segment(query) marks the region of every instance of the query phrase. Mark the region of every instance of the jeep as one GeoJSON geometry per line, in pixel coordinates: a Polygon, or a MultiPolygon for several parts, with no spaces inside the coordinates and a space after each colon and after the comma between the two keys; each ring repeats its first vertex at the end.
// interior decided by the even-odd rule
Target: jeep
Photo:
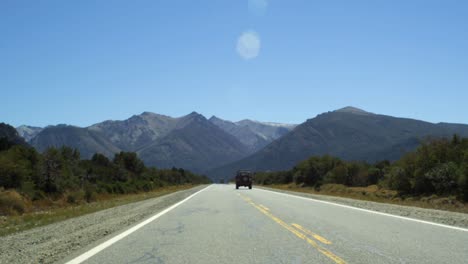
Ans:
{"type": "Polygon", "coordinates": [[[253,175],[253,173],[249,171],[238,171],[235,180],[236,178],[236,189],[239,189],[239,186],[242,186],[249,187],[249,189],[252,189],[253,175]]]}

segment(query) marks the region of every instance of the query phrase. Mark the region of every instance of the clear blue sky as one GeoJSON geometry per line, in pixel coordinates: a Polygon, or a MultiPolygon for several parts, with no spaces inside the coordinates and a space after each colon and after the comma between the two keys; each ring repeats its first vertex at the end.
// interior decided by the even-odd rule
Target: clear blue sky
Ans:
{"type": "Polygon", "coordinates": [[[2,0],[0,4],[0,87],[1,97],[0,120],[16,126],[23,124],[42,126],[61,123],[85,126],[108,119],[125,119],[144,110],[179,117],[195,110],[207,117],[214,115],[234,121],[246,118],[265,121],[299,123],[320,113],[350,105],[373,112],[437,122],[441,121],[468,123],[468,1],[431,0],[351,1],[322,0],[258,0],[249,7],[248,0],[227,0],[69,1],[44,1],[2,0]],[[247,57],[242,57],[237,50],[239,36],[251,33],[246,40],[247,57]]]}

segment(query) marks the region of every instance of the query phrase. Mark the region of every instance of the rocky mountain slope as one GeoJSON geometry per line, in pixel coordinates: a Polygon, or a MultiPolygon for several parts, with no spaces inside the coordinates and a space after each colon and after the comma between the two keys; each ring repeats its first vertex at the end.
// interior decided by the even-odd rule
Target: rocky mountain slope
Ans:
{"type": "Polygon", "coordinates": [[[250,153],[253,153],[259,150],[275,140],[290,132],[296,125],[283,124],[275,123],[267,123],[249,120],[247,119],[237,122],[233,122],[221,119],[213,115],[209,120],[214,124],[228,133],[232,135],[248,147],[250,153]]]}
{"type": "Polygon", "coordinates": [[[41,132],[43,128],[39,127],[36,127],[23,125],[16,128],[16,129],[19,135],[25,139],[26,141],[30,141],[33,138],[39,133],[41,132]]]}
{"type": "Polygon", "coordinates": [[[143,159],[146,164],[154,164],[160,167],[182,167],[197,172],[203,172],[220,164],[225,164],[239,159],[246,156],[248,152],[248,148],[233,136],[214,125],[201,115],[196,113],[193,113],[179,120],[179,128],[172,131],[164,137],[145,147],[138,150],[138,154],[143,159]]]}
{"type": "Polygon", "coordinates": [[[55,147],[68,146],[79,150],[82,158],[90,158],[95,153],[100,153],[112,158],[114,154],[120,152],[120,149],[107,139],[107,137],[102,134],[86,128],[64,125],[59,125],[55,126],[49,126],[44,129],[35,137],[29,143],[39,151],[44,151],[50,147],[55,147]]]}
{"type": "Polygon", "coordinates": [[[134,151],[158,139],[167,135],[171,131],[177,127],[178,119],[148,112],[145,112],[140,115],[135,115],[126,120],[120,121],[106,121],[93,125],[88,128],[90,130],[99,132],[106,136],[111,142],[121,149],[134,151]]]}

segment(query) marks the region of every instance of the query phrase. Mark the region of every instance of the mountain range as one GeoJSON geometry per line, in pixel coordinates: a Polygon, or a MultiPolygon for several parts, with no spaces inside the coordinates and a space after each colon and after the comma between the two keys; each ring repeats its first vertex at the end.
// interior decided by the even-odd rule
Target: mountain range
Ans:
{"type": "Polygon", "coordinates": [[[248,120],[232,122],[213,117],[208,120],[204,116],[194,112],[182,117],[176,118],[149,112],[145,112],[122,121],[116,121],[108,120],[85,128],[66,125],[49,126],[44,128],[22,126],[17,128],[19,134],[23,136],[34,147],[41,151],[53,146],[58,147],[64,145],[79,149],[83,158],[89,158],[97,152],[112,158],[115,153],[122,151],[129,151],[136,152],[147,165],[164,168],[181,167],[200,173],[243,158],[275,140],[293,129],[294,125],[271,123],[265,123],[248,120]]]}
{"type": "Polygon", "coordinates": [[[79,149],[83,158],[88,158],[96,152],[112,157],[117,151],[135,151],[147,165],[164,168],[181,167],[200,173],[205,173],[213,179],[231,177],[238,169],[248,169],[256,171],[279,170],[289,169],[300,161],[314,155],[328,154],[348,160],[364,160],[370,162],[386,159],[395,160],[407,152],[415,149],[421,142],[429,137],[449,137],[456,133],[468,138],[468,125],[443,123],[436,124],[418,120],[376,114],[352,107],[347,107],[321,114],[299,125],[271,123],[248,120],[232,122],[214,116],[209,119],[195,112],[177,118],[146,112],[122,121],[105,121],[85,128],[63,125],[42,128],[23,126],[17,128],[19,134],[40,151],[52,146],[68,145],[79,149]]]}

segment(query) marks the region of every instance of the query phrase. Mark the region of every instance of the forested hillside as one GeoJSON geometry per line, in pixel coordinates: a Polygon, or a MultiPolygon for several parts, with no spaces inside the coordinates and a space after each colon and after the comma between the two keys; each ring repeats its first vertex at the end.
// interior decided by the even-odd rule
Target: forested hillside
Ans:
{"type": "Polygon", "coordinates": [[[209,179],[203,176],[199,176],[180,168],[160,169],[148,167],[138,158],[136,153],[128,152],[121,152],[115,155],[112,160],[101,154],[94,154],[90,160],[82,160],[79,151],[68,147],[48,148],[41,154],[31,147],[16,143],[3,136],[0,141],[5,143],[0,144],[0,215],[24,212],[26,205],[34,201],[65,199],[68,203],[87,202],[93,201],[98,194],[125,194],[150,191],[157,188],[174,185],[210,183],[209,179]]]}
{"type": "Polygon", "coordinates": [[[342,184],[346,186],[367,186],[377,184],[382,188],[386,188],[397,191],[400,196],[453,195],[462,201],[468,201],[468,138],[461,138],[455,134],[451,140],[445,139],[436,139],[425,142],[414,151],[406,154],[400,159],[392,163],[388,161],[382,161],[371,164],[364,162],[347,162],[335,157],[327,156],[315,156],[299,163],[289,171],[277,172],[260,172],[255,175],[255,181],[263,185],[295,183],[302,186],[312,186],[319,190],[323,184],[342,184]]]}

